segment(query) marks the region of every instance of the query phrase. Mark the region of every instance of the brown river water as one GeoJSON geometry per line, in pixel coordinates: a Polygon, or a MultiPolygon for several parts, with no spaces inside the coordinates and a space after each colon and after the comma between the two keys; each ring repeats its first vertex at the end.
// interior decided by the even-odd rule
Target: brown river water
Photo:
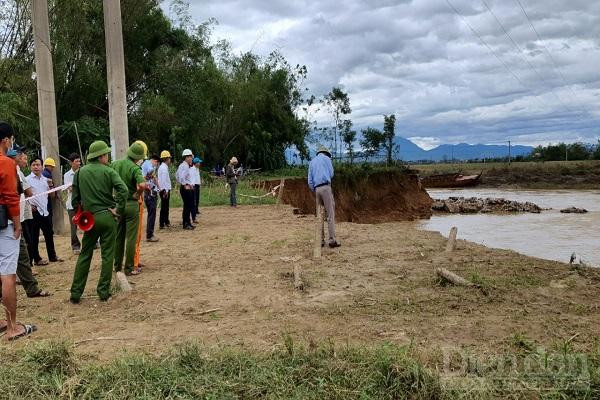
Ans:
{"type": "Polygon", "coordinates": [[[433,199],[442,199],[454,196],[487,198],[486,197],[502,198],[523,202],[528,201],[536,204],[543,208],[553,208],[540,214],[521,213],[517,214],[461,214],[435,215],[429,220],[423,220],[419,222],[421,229],[438,231],[447,237],[452,226],[458,227],[458,238],[482,244],[489,247],[513,250],[523,254],[545,259],[569,262],[571,254],[575,252],[586,262],[595,266],[600,266],[600,191],[536,190],[514,190],[476,189],[438,190],[427,190],[433,199]],[[584,208],[588,210],[588,214],[561,214],[560,209],[569,207],[584,208]]]}

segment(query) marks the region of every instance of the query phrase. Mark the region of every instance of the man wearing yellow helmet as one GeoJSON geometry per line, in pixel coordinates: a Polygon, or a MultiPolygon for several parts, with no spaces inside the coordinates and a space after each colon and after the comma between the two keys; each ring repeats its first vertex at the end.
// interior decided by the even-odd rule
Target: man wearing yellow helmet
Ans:
{"type": "Polygon", "coordinates": [[[169,172],[169,167],[171,163],[171,155],[169,151],[163,150],[160,155],[161,163],[158,169],[158,185],[161,201],[161,206],[159,220],[159,228],[162,229],[170,227],[169,213],[170,193],[172,189],[172,184],[169,172]]]}

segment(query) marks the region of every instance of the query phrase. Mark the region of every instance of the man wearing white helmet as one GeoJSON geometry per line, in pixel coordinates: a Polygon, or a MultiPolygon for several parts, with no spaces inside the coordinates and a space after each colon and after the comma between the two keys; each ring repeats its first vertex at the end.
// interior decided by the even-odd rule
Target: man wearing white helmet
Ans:
{"type": "Polygon", "coordinates": [[[194,192],[192,172],[191,170],[192,166],[193,154],[190,149],[185,149],[182,153],[183,161],[179,166],[176,173],[176,179],[180,186],[180,192],[183,203],[182,219],[183,223],[183,229],[188,230],[192,230],[196,228],[192,224],[192,212],[194,205],[194,192]]]}

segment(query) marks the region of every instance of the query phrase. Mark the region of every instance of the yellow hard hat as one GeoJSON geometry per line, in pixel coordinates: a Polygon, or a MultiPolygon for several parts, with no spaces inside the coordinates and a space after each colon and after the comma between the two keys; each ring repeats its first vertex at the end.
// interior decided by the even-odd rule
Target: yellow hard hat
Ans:
{"type": "Polygon", "coordinates": [[[56,164],[53,158],[47,158],[44,162],[44,166],[47,166],[56,167],[56,164]]]}
{"type": "Polygon", "coordinates": [[[160,158],[163,159],[167,158],[171,158],[171,155],[169,151],[165,150],[163,150],[160,154],[160,158]]]}
{"type": "Polygon", "coordinates": [[[137,140],[132,144],[139,144],[143,147],[144,151],[144,159],[147,159],[148,157],[148,148],[144,141],[138,140],[137,140]]]}

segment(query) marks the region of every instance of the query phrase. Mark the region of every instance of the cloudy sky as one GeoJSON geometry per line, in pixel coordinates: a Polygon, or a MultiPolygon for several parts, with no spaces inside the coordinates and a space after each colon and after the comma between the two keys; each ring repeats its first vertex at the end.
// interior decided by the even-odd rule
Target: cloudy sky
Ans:
{"type": "MultiPolygon", "coordinates": [[[[341,1],[323,0],[190,0],[190,13],[197,23],[213,17],[219,21],[213,37],[228,39],[237,52],[252,51],[263,56],[276,49],[282,52],[291,64],[306,64],[309,74],[308,87],[316,96],[322,96],[337,84],[350,94],[354,127],[382,127],[383,114],[396,113],[397,133],[426,148],[445,143],[475,143],[498,144],[510,139],[513,143],[534,145],[562,141],[595,142],[600,136],[600,2],[588,0],[346,0],[341,1]]],[[[320,123],[328,123],[326,116],[320,115],[320,123]]]]}

